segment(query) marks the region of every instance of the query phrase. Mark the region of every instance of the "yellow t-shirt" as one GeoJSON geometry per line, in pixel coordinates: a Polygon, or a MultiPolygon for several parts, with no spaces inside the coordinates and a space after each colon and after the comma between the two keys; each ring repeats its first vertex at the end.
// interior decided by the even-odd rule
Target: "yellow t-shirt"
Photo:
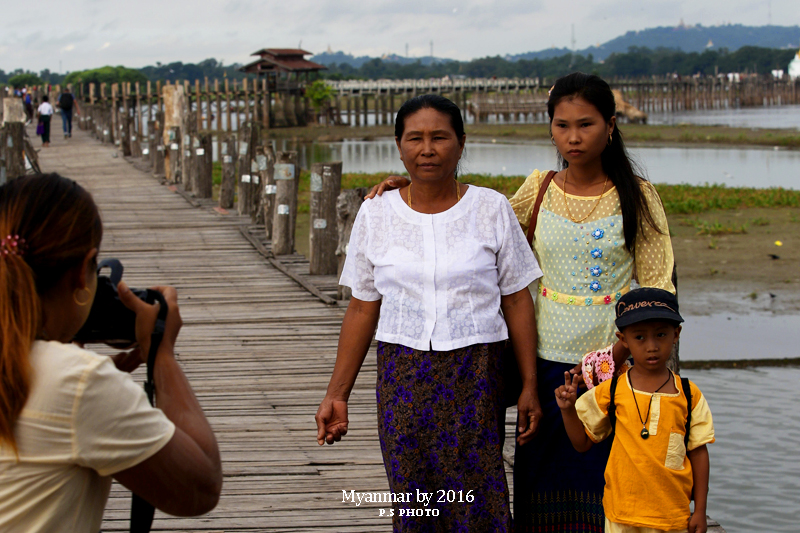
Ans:
{"type": "MultiPolygon", "coordinates": [[[[621,524],[665,530],[686,529],[690,515],[690,499],[693,482],[691,465],[684,446],[687,400],[681,389],[679,377],[675,375],[675,386],[679,392],[674,394],[656,393],[652,395],[649,420],[644,420],[651,435],[646,440],[641,438],[642,424],[639,417],[646,418],[651,393],[635,391],[638,404],[637,410],[628,376],[619,377],[615,398],[617,420],[614,440],[605,472],[604,511],[608,520],[621,524]]],[[[589,437],[596,443],[610,436],[611,428],[608,413],[611,380],[607,380],[578,398],[576,409],[589,437]]],[[[692,450],[715,440],[712,417],[705,398],[695,384],[690,382],[692,398],[692,417],[688,449],[692,450]]]]}
{"type": "Polygon", "coordinates": [[[111,475],[136,465],[155,454],[172,438],[175,428],[161,410],[151,407],[142,388],[134,382],[130,375],[117,370],[111,359],[69,344],[35,341],[30,356],[33,372],[31,392],[15,426],[15,435],[19,453],[19,462],[10,446],[0,444],[0,531],[7,533],[23,533],[65,531],[73,533],[97,533],[100,529],[103,513],[111,485],[111,475]]]}

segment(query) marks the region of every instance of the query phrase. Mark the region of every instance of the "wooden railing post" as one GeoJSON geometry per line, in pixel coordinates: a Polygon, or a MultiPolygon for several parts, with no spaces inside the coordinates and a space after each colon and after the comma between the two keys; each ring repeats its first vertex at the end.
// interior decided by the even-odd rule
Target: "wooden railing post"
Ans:
{"type": "Polygon", "coordinates": [[[202,198],[211,198],[213,185],[212,176],[212,134],[206,131],[197,134],[198,146],[193,150],[195,151],[196,173],[194,179],[194,192],[197,197],[202,198]]]}
{"type": "Polygon", "coordinates": [[[220,156],[222,164],[222,176],[219,197],[219,207],[225,209],[229,209],[233,207],[234,201],[234,192],[236,185],[236,171],[235,152],[236,140],[234,134],[227,134],[217,133],[222,139],[221,143],[220,156]]]}
{"type": "MultiPolygon", "coordinates": [[[[357,214],[369,189],[365,188],[359,188],[355,189],[349,189],[341,191],[336,202],[336,213],[338,240],[337,246],[335,252],[337,259],[337,276],[340,277],[343,269],[353,225],[357,214]]],[[[339,285],[337,292],[337,299],[342,300],[350,299],[351,295],[351,288],[339,285]]]]}
{"type": "Polygon", "coordinates": [[[167,171],[168,169],[167,179],[173,183],[179,182],[181,177],[181,132],[179,127],[172,127],[169,132],[168,139],[169,144],[166,151],[168,162],[167,171]]]}
{"type": "Polygon", "coordinates": [[[316,163],[312,165],[310,181],[310,218],[309,241],[310,248],[309,267],[309,273],[313,275],[331,275],[337,272],[337,258],[335,254],[337,246],[336,205],[341,188],[342,162],[316,163]]]}
{"type": "Polygon", "coordinates": [[[267,240],[271,240],[273,235],[273,227],[276,195],[277,189],[275,178],[275,167],[276,157],[271,144],[269,141],[263,143],[264,151],[267,161],[267,167],[262,177],[262,187],[260,188],[262,197],[262,202],[261,202],[266,235],[267,240]]]}
{"type": "Polygon", "coordinates": [[[252,173],[251,168],[251,157],[253,150],[251,137],[252,133],[249,125],[240,125],[238,132],[238,161],[237,165],[239,178],[238,183],[237,212],[241,215],[250,215],[252,203],[251,192],[252,173]]]}
{"type": "Polygon", "coordinates": [[[154,127],[152,131],[151,141],[154,152],[153,153],[153,171],[154,175],[159,176],[165,175],[165,146],[163,138],[163,129],[164,125],[163,112],[159,111],[155,112],[156,118],[154,127]]]}
{"type": "Polygon", "coordinates": [[[293,253],[295,230],[294,225],[295,217],[292,212],[296,210],[297,200],[297,181],[299,176],[298,155],[296,151],[289,152],[278,152],[276,161],[274,174],[277,188],[275,202],[276,206],[273,221],[272,252],[276,255],[287,255],[293,253]]]}

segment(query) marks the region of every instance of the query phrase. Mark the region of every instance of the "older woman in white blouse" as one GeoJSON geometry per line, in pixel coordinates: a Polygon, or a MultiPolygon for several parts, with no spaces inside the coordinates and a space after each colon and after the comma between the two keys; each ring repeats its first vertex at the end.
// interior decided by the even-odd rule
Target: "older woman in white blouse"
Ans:
{"type": "Polygon", "coordinates": [[[364,202],[355,222],[340,284],[352,287],[352,297],[342,325],[336,364],[325,396],[316,415],[319,444],[338,442],[348,429],[347,401],[377,326],[378,354],[377,394],[380,442],[390,487],[394,495],[394,531],[419,531],[430,527],[445,531],[510,531],[511,519],[502,454],[504,423],[502,349],[510,335],[524,387],[518,402],[520,443],[530,441],[541,413],[537,398],[535,370],[536,328],[533,303],[528,285],[543,275],[506,198],[493,190],[458,183],[455,173],[466,141],[459,107],[441,96],[427,95],[406,101],[398,113],[395,129],[397,147],[412,180],[409,186],[364,202]],[[428,516],[407,516],[406,509],[417,509],[416,492],[432,494],[428,516]],[[414,494],[414,501],[408,502],[401,495],[414,494]]]}

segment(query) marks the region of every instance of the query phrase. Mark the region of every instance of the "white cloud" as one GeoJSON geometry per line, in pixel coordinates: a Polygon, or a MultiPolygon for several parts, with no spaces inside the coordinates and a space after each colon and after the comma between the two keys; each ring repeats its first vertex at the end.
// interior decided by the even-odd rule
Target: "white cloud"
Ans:
{"type": "Polygon", "coordinates": [[[109,42],[105,42],[103,45],[98,48],[98,50],[104,50],[110,47],[111,45],[111,43],[109,42]]]}
{"type": "Polygon", "coordinates": [[[69,45],[62,47],[61,50],[63,52],[70,52],[74,50],[75,49],[75,45],[73,44],[69,44],[69,45]]]}

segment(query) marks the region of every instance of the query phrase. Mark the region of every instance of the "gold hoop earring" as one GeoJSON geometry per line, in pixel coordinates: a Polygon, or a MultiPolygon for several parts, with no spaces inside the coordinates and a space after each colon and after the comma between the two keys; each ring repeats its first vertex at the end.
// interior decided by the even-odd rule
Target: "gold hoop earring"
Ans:
{"type": "Polygon", "coordinates": [[[550,138],[552,145],[556,146],[556,143],[554,138],[551,134],[550,138]]]}
{"type": "Polygon", "coordinates": [[[82,307],[87,305],[91,302],[92,298],[91,290],[86,287],[80,289],[76,289],[73,294],[74,301],[77,305],[82,307]],[[82,291],[87,291],[87,297],[85,301],[80,301],[77,294],[82,291]]]}

